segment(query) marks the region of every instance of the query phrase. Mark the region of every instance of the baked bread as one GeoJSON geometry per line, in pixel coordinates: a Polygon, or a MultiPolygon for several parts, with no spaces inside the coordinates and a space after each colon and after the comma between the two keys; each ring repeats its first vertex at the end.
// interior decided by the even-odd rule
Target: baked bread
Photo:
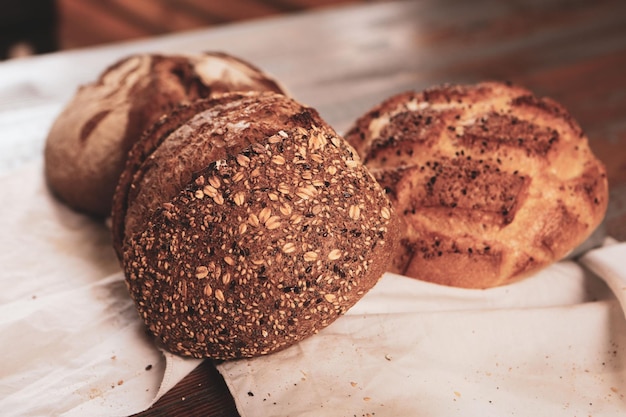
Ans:
{"type": "Polygon", "coordinates": [[[592,154],[583,131],[565,108],[549,98],[537,98],[527,89],[494,81],[473,85],[442,85],[419,92],[406,92],[389,98],[358,119],[345,137],[358,151],[366,165],[384,188],[405,225],[401,248],[394,259],[394,271],[419,279],[447,285],[471,288],[486,288],[506,284],[522,278],[560,259],[585,239],[602,220],[607,206],[608,191],[605,167],[592,154]]]}
{"type": "Polygon", "coordinates": [[[258,356],[283,349],[328,325],[360,299],[384,274],[399,233],[391,205],[380,186],[365,168],[353,148],[319,117],[316,111],[280,94],[255,92],[231,94],[182,106],[157,123],[132,149],[115,194],[112,215],[114,241],[124,269],[130,294],[147,326],[169,351],[185,356],[227,359],[258,356]]]}
{"type": "Polygon", "coordinates": [[[45,147],[45,176],[50,187],[58,197],[76,210],[100,217],[110,216],[111,199],[128,151],[144,130],[175,105],[232,91],[247,91],[252,90],[284,92],[278,82],[254,66],[235,57],[221,53],[204,53],[192,55],[170,55],[148,54],[135,55],[122,59],[105,70],[95,82],[82,86],[59,115],[50,130],[45,147]]]}

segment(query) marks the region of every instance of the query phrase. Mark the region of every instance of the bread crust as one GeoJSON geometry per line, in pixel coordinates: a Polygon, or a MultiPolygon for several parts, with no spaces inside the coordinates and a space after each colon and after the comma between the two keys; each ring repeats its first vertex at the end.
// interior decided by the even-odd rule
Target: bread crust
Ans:
{"type": "Polygon", "coordinates": [[[49,132],[44,150],[45,164],[45,174],[49,187],[63,201],[76,210],[100,217],[110,216],[111,201],[120,173],[124,166],[127,153],[145,130],[176,105],[233,91],[257,90],[284,93],[283,88],[271,77],[252,65],[238,58],[220,52],[208,52],[202,54],[182,55],[140,54],[123,58],[106,69],[95,82],[81,86],[56,119],[49,132]]]}
{"type": "Polygon", "coordinates": [[[316,111],[281,95],[270,93],[246,93],[199,101],[176,111],[160,122],[133,148],[116,193],[113,213],[114,231],[131,296],[147,326],[171,352],[186,356],[230,359],[263,355],[285,348],[327,326],[360,299],[384,274],[399,236],[397,218],[384,192],[364,166],[353,148],[319,117],[316,111]]]}
{"type": "Polygon", "coordinates": [[[560,259],[585,239],[598,225],[604,216],[608,200],[608,186],[604,165],[593,156],[581,128],[563,106],[549,98],[538,98],[525,88],[500,82],[486,82],[473,85],[441,85],[419,92],[405,92],[389,98],[358,119],[346,135],[346,139],[356,148],[366,165],[384,188],[405,224],[401,247],[394,261],[394,271],[413,277],[441,284],[471,288],[486,288],[514,282],[560,259]]]}

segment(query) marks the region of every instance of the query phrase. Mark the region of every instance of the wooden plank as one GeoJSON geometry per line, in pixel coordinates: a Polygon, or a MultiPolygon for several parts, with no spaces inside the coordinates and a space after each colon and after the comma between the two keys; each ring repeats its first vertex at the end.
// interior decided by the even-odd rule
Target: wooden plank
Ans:
{"type": "Polygon", "coordinates": [[[226,2],[218,0],[211,0],[207,1],[201,0],[165,0],[166,3],[185,11],[200,16],[207,21],[214,21],[217,23],[223,23],[233,21],[259,18],[278,14],[285,11],[276,7],[269,2],[254,0],[239,0],[226,2]]]}
{"type": "Polygon", "coordinates": [[[100,8],[84,0],[59,0],[59,31],[60,45],[63,50],[91,45],[125,40],[148,36],[150,32],[103,12],[100,8]]]}

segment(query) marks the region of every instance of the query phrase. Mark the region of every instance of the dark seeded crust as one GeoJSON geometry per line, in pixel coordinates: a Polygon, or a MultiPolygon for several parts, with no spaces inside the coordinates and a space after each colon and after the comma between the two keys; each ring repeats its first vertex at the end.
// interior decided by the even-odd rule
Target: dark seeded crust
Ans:
{"type": "Polygon", "coordinates": [[[129,153],[127,166],[120,176],[118,190],[114,196],[113,225],[114,246],[119,256],[125,234],[133,234],[145,222],[145,218],[163,203],[169,201],[191,180],[196,173],[212,162],[225,157],[227,153],[236,153],[263,137],[271,136],[276,132],[277,126],[286,129],[302,126],[309,126],[321,118],[314,109],[306,108],[292,100],[284,100],[279,94],[267,93],[261,101],[258,94],[253,92],[226,94],[210,100],[200,100],[190,105],[181,106],[156,124],[129,153]]]}
{"type": "MultiPolygon", "coordinates": [[[[153,194],[149,199],[156,204],[132,233],[126,228],[122,254],[129,290],[146,325],[171,352],[187,356],[228,359],[259,356],[283,349],[319,331],[356,303],[378,280],[385,271],[399,235],[397,219],[384,192],[361,163],[354,150],[310,109],[282,96],[271,94],[232,95],[232,102],[205,104],[211,111],[211,117],[195,124],[176,119],[186,127],[195,126],[185,149],[203,148],[206,141],[225,141],[233,146],[221,147],[215,159],[199,169],[193,168],[188,181],[182,181],[175,195],[153,194]],[[212,136],[226,122],[235,123],[235,114],[247,114],[249,126],[244,130],[212,136]]],[[[138,184],[153,171],[163,174],[173,168],[166,160],[154,164],[146,162],[169,144],[171,133],[140,163],[129,162],[128,168],[142,173],[135,178],[138,184]]],[[[138,186],[135,201],[140,201],[142,192],[152,193],[151,188],[138,186]]]]}
{"type": "Polygon", "coordinates": [[[585,239],[602,220],[608,203],[608,188],[605,167],[592,154],[582,129],[562,106],[549,98],[538,98],[524,88],[502,83],[490,82],[473,85],[443,85],[420,92],[407,92],[390,98],[357,120],[346,136],[362,157],[366,165],[384,188],[406,226],[400,250],[394,259],[395,271],[420,279],[447,285],[474,288],[485,288],[509,283],[529,275],[561,258],[585,239]]]}
{"type": "Polygon", "coordinates": [[[75,209],[99,217],[105,217],[110,215],[112,197],[128,151],[139,138],[144,130],[179,103],[188,103],[200,98],[212,97],[226,92],[251,90],[283,92],[282,88],[275,80],[252,65],[227,54],[213,52],[193,55],[171,55],[147,54],[129,56],[108,67],[95,82],[82,86],[55,121],[47,138],[45,150],[45,173],[50,189],[62,200],[75,209]]]}

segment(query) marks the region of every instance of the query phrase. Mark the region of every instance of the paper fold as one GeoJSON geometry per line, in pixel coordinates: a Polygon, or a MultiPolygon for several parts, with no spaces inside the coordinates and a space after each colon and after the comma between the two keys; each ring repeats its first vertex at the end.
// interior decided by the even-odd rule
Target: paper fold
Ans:
{"type": "MultiPolygon", "coordinates": [[[[444,287],[388,273],[358,304],[326,329],[292,347],[265,357],[218,364],[242,416],[401,416],[422,415],[435,416],[572,415],[614,416],[626,414],[625,375],[626,322],[622,306],[626,306],[626,245],[608,241],[604,247],[587,253],[579,262],[562,261],[521,282],[484,291],[444,287]]],[[[5,204],[0,206],[0,335],[0,409],[5,416],[125,416],[145,410],[202,362],[161,351],[146,333],[125,287],[124,278],[111,246],[110,231],[102,224],[69,210],[48,193],[39,161],[0,179],[5,204]]]]}

